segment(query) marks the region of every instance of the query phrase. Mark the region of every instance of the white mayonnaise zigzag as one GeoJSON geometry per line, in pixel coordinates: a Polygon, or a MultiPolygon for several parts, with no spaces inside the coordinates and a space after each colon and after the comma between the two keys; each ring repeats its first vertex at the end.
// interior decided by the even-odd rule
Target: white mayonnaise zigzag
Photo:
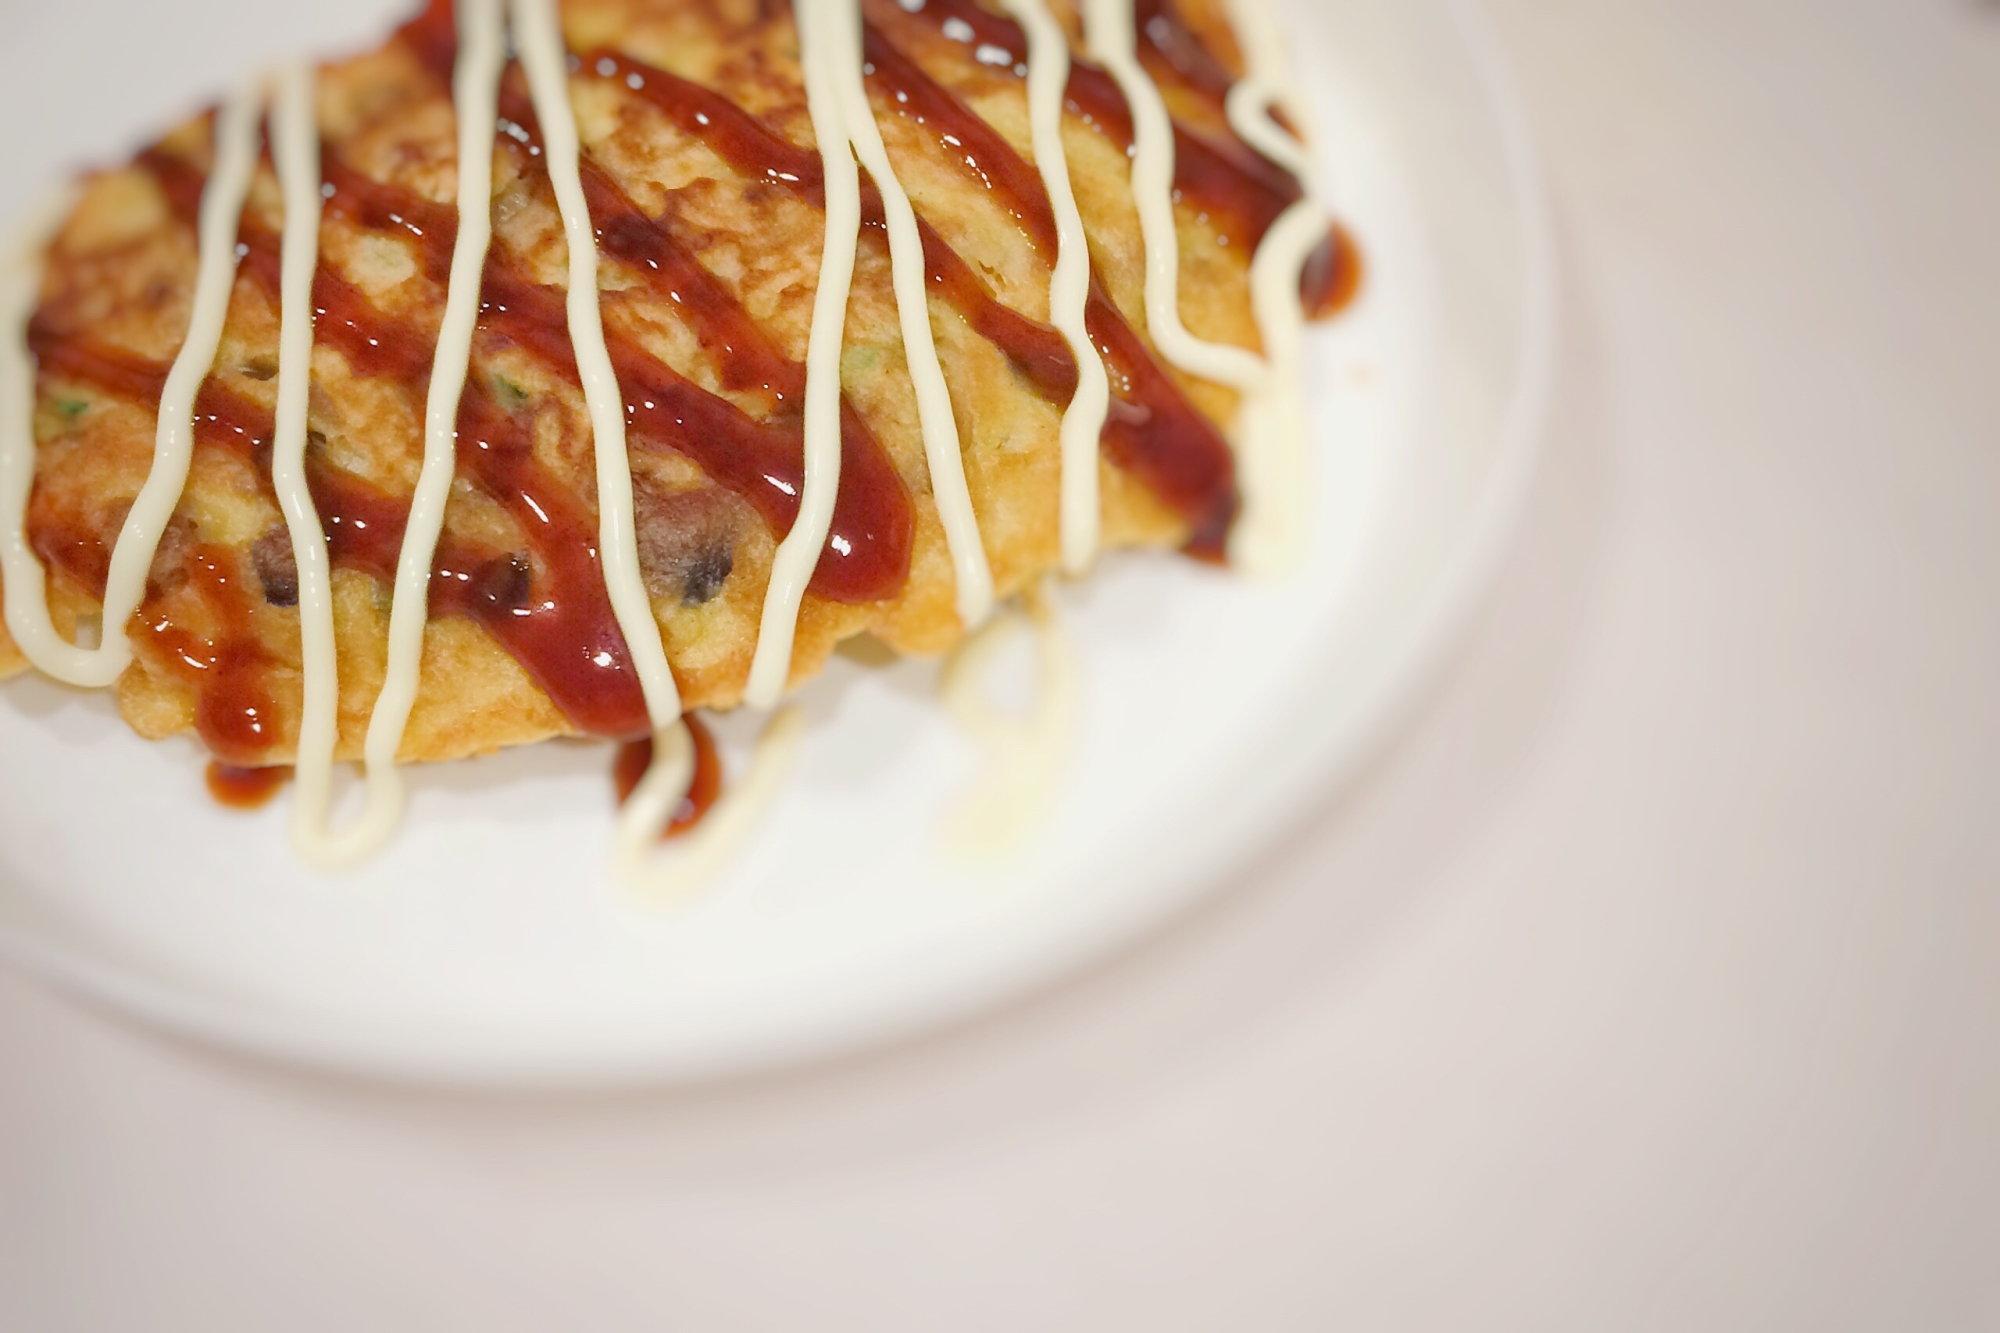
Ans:
{"type": "MultiPolygon", "coordinates": [[[[457,233],[448,280],[446,303],[427,393],[423,459],[399,557],[393,594],[385,678],[372,710],[364,746],[366,785],[364,810],[355,824],[339,836],[326,832],[328,785],[321,767],[330,768],[331,750],[300,757],[301,802],[293,827],[303,855],[326,867],[350,864],[380,849],[399,824],[406,798],[397,759],[420,682],[431,573],[456,466],[456,425],[479,308],[480,289],[490,237],[492,147],[497,124],[498,83],[505,56],[500,0],[458,0],[459,47],[453,77],[458,147],[457,233]]],[[[325,644],[332,646],[331,618],[323,627],[325,644]]],[[[286,210],[286,243],[290,243],[293,216],[286,210]]],[[[301,585],[302,630],[307,606],[301,585]]],[[[331,677],[331,662],[318,664],[331,677]]]]}
{"type": "Polygon", "coordinates": [[[298,790],[292,809],[293,838],[301,853],[316,861],[336,860],[336,845],[325,830],[338,732],[338,674],[329,554],[324,530],[309,487],[305,463],[314,321],[312,286],[316,265],[323,198],[313,66],[299,61],[278,71],[269,119],[269,141],[282,196],[279,360],[271,455],[271,479],[294,556],[301,638],[302,702],[295,769],[298,790]]]}
{"type": "MultiPolygon", "coordinates": [[[[646,819],[659,818],[646,844],[619,848],[619,868],[627,883],[654,899],[671,900],[689,893],[727,865],[776,802],[795,759],[804,728],[806,712],[797,704],[788,704],[773,713],[757,739],[749,763],[693,827],[676,836],[671,852],[656,851],[661,832],[688,790],[686,781],[672,795],[672,801],[646,819]]],[[[676,756],[669,762],[694,770],[694,741],[685,723],[669,732],[674,744],[686,744],[686,756],[676,756]]],[[[626,805],[629,811],[652,775],[650,770],[626,805]]],[[[656,743],[654,768],[660,764],[656,743]]]]}
{"type": "Polygon", "coordinates": [[[685,798],[694,773],[694,745],[640,569],[630,459],[624,427],[624,402],[603,334],[596,240],[581,181],[581,145],[569,97],[568,58],[553,0],[511,0],[515,44],[542,131],[545,160],[569,250],[567,308],[568,328],[592,425],[600,517],[599,552],[609,597],[640,682],[654,734],[653,759],[619,816],[614,863],[627,882],[656,894],[671,894],[692,887],[719,867],[772,800],[794,752],[804,716],[795,707],[782,710],[765,729],[749,771],[668,856],[655,854],[662,834],[685,798]]]}
{"type": "Polygon", "coordinates": [[[1265,0],[1229,0],[1229,14],[1245,59],[1246,75],[1231,86],[1224,105],[1231,126],[1241,139],[1299,179],[1305,194],[1273,222],[1253,258],[1250,280],[1253,310],[1271,372],[1266,383],[1247,395],[1239,428],[1238,456],[1243,508],[1231,538],[1230,558],[1250,572],[1279,575],[1295,568],[1303,556],[1307,509],[1306,431],[1300,385],[1304,316],[1299,299],[1300,276],[1310,254],[1327,236],[1333,219],[1318,199],[1322,193],[1316,163],[1304,145],[1283,130],[1270,113],[1277,108],[1290,109],[1295,123],[1306,123],[1289,86],[1283,41],[1265,0]]]}
{"type": "MultiPolygon", "coordinates": [[[[925,262],[914,212],[890,161],[867,96],[863,73],[859,0],[828,0],[795,8],[801,62],[805,70],[809,108],[827,177],[828,219],[821,279],[807,359],[807,497],[813,497],[812,458],[828,427],[815,418],[811,398],[824,331],[836,397],[839,347],[853,268],[852,241],[836,230],[832,211],[837,189],[844,205],[848,179],[854,180],[856,219],[860,203],[854,157],[867,169],[881,197],[891,256],[892,282],[934,498],[953,564],[959,620],[969,630],[983,621],[993,608],[993,582],[966,480],[957,426],[930,325],[925,262]],[[841,302],[839,325],[822,315],[834,300],[841,302]],[[837,269],[838,285],[826,280],[837,269]]],[[[747,697],[751,703],[769,706],[783,692],[798,609],[820,547],[784,549],[805,536],[805,503],[799,520],[779,550],[783,571],[775,567],[747,697]]],[[[836,402],[830,426],[835,457],[839,446],[836,402]]],[[[817,524],[817,541],[824,543],[826,523],[817,524]]],[[[837,463],[829,473],[837,492],[837,463]]],[[[827,496],[826,515],[830,521],[832,497],[827,496]]]]}
{"type": "Polygon", "coordinates": [[[598,280],[598,249],[581,181],[578,131],[569,98],[568,58],[553,0],[511,0],[515,43],[542,131],[545,161],[563,225],[568,251],[567,321],[593,432],[600,523],[599,552],[610,602],[639,679],[655,739],[652,763],[619,815],[617,862],[627,874],[637,874],[688,790],[694,771],[693,741],[681,716],[681,701],[640,571],[623,397],[605,344],[598,280]]]}
{"type": "Polygon", "coordinates": [[[1099,441],[1109,405],[1109,379],[1085,322],[1091,280],[1088,241],[1072,187],[1062,135],[1063,104],[1070,71],[1068,39],[1043,0],[1003,0],[1027,36],[1027,84],[1032,148],[1057,227],[1057,251],[1050,291],[1050,322],[1066,340],[1080,372],[1077,388],[1062,417],[1060,429],[1061,469],[1060,527],[1063,569],[1074,577],[1086,571],[1094,557],[1100,536],[1099,441]]]}
{"type": "Polygon", "coordinates": [[[1145,251],[1144,301],[1147,329],[1166,360],[1186,371],[1246,392],[1262,386],[1268,369],[1262,356],[1243,348],[1201,339],[1184,327],[1179,308],[1180,251],[1172,198],[1175,157],[1173,126],[1160,92],[1135,55],[1136,32],[1133,0],[1083,0],[1084,31],[1090,52],[1117,84],[1129,105],[1132,123],[1131,184],[1145,251]]]}
{"type": "Polygon", "coordinates": [[[854,45],[839,35],[840,5],[804,2],[794,9],[810,118],[823,168],[826,227],[807,350],[804,401],[804,476],[797,518],[776,551],[745,697],[752,706],[773,707],[788,685],[799,608],[830,529],[841,469],[840,362],[860,224],[859,180],[841,109],[839,57],[854,45]]]}
{"type": "MultiPolygon", "coordinates": [[[[142,601],[154,556],[184,489],[192,457],[194,399],[216,358],[237,266],[236,229],[256,163],[261,90],[254,84],[239,89],[224,102],[215,119],[215,160],[199,204],[197,269],[188,332],[167,376],[159,408],[152,466],[114,545],[105,591],[99,644],[91,649],[67,642],[53,630],[45,597],[45,571],[25,540],[25,518],[34,469],[32,369],[0,440],[0,521],[6,525],[0,540],[8,630],[27,659],[48,675],[74,685],[99,689],[113,684],[131,660],[127,623],[142,601]]],[[[9,378],[19,383],[29,362],[25,326],[34,306],[32,295],[20,312],[18,340],[10,338],[9,378]]]]}
{"type": "Polygon", "coordinates": [[[1178,308],[1179,246],[1173,213],[1174,142],[1172,124],[1157,86],[1137,59],[1133,0],[1083,0],[1085,30],[1091,50],[1123,91],[1133,116],[1132,185],[1145,251],[1145,300],[1148,329],[1164,357],[1182,369],[1236,388],[1245,396],[1231,436],[1238,459],[1242,510],[1229,543],[1232,559],[1255,573],[1281,573],[1295,566],[1303,550],[1305,490],[1304,423],[1298,388],[1303,322],[1298,295],[1299,276],[1308,257],[1325,236],[1330,219],[1313,197],[1315,182],[1308,153],[1277,126],[1268,113],[1282,94],[1284,58],[1281,38],[1261,0],[1233,0],[1231,20],[1245,51],[1248,70],[1227,95],[1225,110],[1239,137],[1299,178],[1307,194],[1273,222],[1252,259],[1252,308],[1264,354],[1197,338],[1184,327],[1178,308]]]}
{"type": "Polygon", "coordinates": [[[966,631],[983,622],[993,607],[993,583],[965,476],[961,448],[949,392],[935,346],[930,323],[925,260],[914,211],[889,159],[866,93],[860,37],[860,0],[822,0],[829,12],[823,33],[831,45],[826,52],[834,70],[839,110],[846,138],[876,186],[883,205],[892,265],[892,280],[908,369],[913,383],[932,491],[954,567],[957,612],[966,631]]]}

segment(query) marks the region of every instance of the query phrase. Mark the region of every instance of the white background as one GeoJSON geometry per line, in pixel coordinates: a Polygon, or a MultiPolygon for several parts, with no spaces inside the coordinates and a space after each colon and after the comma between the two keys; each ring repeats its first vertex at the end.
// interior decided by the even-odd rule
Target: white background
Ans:
{"type": "Polygon", "coordinates": [[[280,1072],[154,1038],[0,975],[0,1329],[895,1329],[1984,1328],[2000,1327],[2000,7],[1973,0],[1489,0],[1547,155],[1566,260],[1559,394],[1526,523],[1472,637],[1415,722],[1360,783],[1208,906],[1083,980],[973,1028],[809,1074],[695,1093],[515,1102],[409,1094],[280,1072]]]}

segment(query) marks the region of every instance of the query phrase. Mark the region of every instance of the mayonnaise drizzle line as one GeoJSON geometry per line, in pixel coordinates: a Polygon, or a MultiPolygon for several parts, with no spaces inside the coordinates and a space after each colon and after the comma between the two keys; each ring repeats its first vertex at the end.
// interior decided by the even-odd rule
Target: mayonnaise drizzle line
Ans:
{"type": "Polygon", "coordinates": [[[1172,122],[1156,85],[1137,60],[1134,0],[1082,0],[1086,39],[1091,53],[1117,83],[1128,104],[1132,122],[1131,186],[1139,219],[1144,250],[1144,303],[1148,332],[1166,359],[1184,371],[1248,392],[1261,386],[1268,375],[1264,358],[1244,348],[1201,339],[1186,329],[1179,312],[1179,244],[1172,197],[1175,152],[1172,122]]]}
{"type": "MultiPolygon", "coordinates": [[[[659,836],[656,828],[653,844],[642,847],[621,840],[618,850],[619,869],[626,879],[652,897],[671,900],[699,886],[726,865],[775,802],[794,761],[804,728],[805,714],[798,704],[789,704],[773,714],[757,740],[748,770],[727,785],[722,795],[693,828],[678,836],[672,855],[653,854],[659,836]]],[[[676,756],[671,762],[693,768],[692,738],[685,724],[668,732],[669,743],[687,746],[686,757],[676,756]]],[[[662,826],[682,797],[677,793],[661,822],[662,826]]],[[[644,790],[644,779],[631,800],[638,800],[644,790]]]]}
{"type": "Polygon", "coordinates": [[[1244,505],[1229,546],[1232,559],[1254,574],[1283,574],[1297,567],[1303,556],[1308,507],[1305,419],[1301,399],[1301,366],[1304,320],[1299,298],[1300,275],[1310,253],[1326,236],[1332,219],[1320,202],[1317,166],[1305,146],[1281,129],[1270,114],[1273,107],[1290,103],[1283,43],[1265,0],[1228,0],[1229,17],[1245,56],[1246,74],[1230,88],[1225,102],[1228,120],[1238,136],[1299,179],[1306,193],[1272,223],[1253,258],[1250,277],[1253,310],[1270,368],[1269,379],[1247,395],[1239,425],[1238,457],[1244,505]]]}
{"type": "Polygon", "coordinates": [[[343,835],[324,834],[324,807],[300,816],[293,826],[304,856],[324,866],[351,864],[378,849],[393,834],[404,806],[404,784],[396,761],[420,685],[431,571],[456,470],[456,424],[479,307],[481,282],[491,234],[492,151],[497,125],[498,83],[505,56],[500,0],[457,0],[459,43],[453,78],[458,154],[458,224],[448,281],[446,303],[427,393],[423,459],[399,557],[388,633],[389,649],[384,681],[373,708],[365,742],[366,803],[358,822],[343,835]]]}
{"type": "Polygon", "coordinates": [[[1061,475],[1060,525],[1063,568],[1073,576],[1087,571],[1100,540],[1099,441],[1109,402],[1109,378],[1085,325],[1090,283],[1088,242],[1072,187],[1062,137],[1063,105],[1070,67],[1067,37],[1042,0],[1005,0],[1005,6],[1021,25],[1027,39],[1027,79],[1032,147],[1057,225],[1057,255],[1050,290],[1050,321],[1063,336],[1077,363],[1080,378],[1060,425],[1061,475]]]}
{"type": "MultiPolygon", "coordinates": [[[[839,9],[837,20],[827,23],[828,56],[838,76],[835,81],[844,134],[874,182],[882,201],[892,263],[892,278],[907,366],[914,386],[932,492],[955,571],[957,612],[964,630],[981,624],[992,610],[994,589],[977,518],[968,489],[953,408],[931,331],[922,240],[910,201],[894,171],[869,102],[863,76],[859,0],[823,0],[839,9]]],[[[821,0],[803,0],[802,8],[821,0]]]]}
{"type": "MultiPolygon", "coordinates": [[[[65,642],[53,629],[45,597],[45,574],[25,542],[25,512],[34,469],[33,428],[18,432],[14,421],[0,445],[4,452],[6,535],[0,546],[7,588],[6,617],[9,631],[25,656],[44,673],[73,685],[96,688],[112,685],[132,659],[126,624],[143,599],[151,563],[184,489],[192,457],[194,400],[215,361],[234,283],[238,223],[256,162],[260,88],[255,83],[238,89],[223,104],[214,121],[214,164],[199,206],[197,271],[187,333],[168,374],[158,412],[153,460],[145,483],[133,503],[114,546],[104,595],[100,644],[91,649],[65,642]]],[[[32,421],[35,397],[31,374],[15,411],[32,421]]],[[[25,341],[9,350],[26,360],[25,341]]]]}
{"type": "Polygon", "coordinates": [[[825,233],[807,352],[804,403],[804,473],[798,515],[776,553],[762,611],[759,636],[744,697],[754,706],[769,707],[777,702],[788,683],[800,601],[819,559],[829,529],[840,476],[840,360],[860,222],[859,173],[846,135],[840,110],[838,57],[858,50],[858,38],[840,39],[838,22],[859,23],[858,12],[837,13],[837,6],[804,0],[793,7],[810,116],[822,162],[825,202],[825,233]]]}
{"type": "Polygon", "coordinates": [[[681,701],[639,566],[632,478],[626,439],[624,401],[605,343],[599,287],[597,243],[581,180],[580,142],[569,90],[568,56],[554,0],[511,0],[515,42],[542,133],[545,163],[560,213],[568,249],[567,322],[593,432],[600,528],[598,546],[607,592],[641,686],[655,738],[654,759],[618,818],[618,864],[629,873],[639,873],[646,863],[643,853],[659,836],[688,789],[694,773],[692,739],[681,719],[681,701]]]}
{"type": "Polygon", "coordinates": [[[1295,123],[1305,123],[1288,75],[1283,39],[1271,17],[1268,0],[1225,0],[1228,16],[1245,61],[1245,75],[1231,86],[1225,98],[1226,115],[1233,131],[1254,149],[1295,176],[1312,196],[1319,184],[1316,165],[1304,145],[1281,128],[1270,113],[1275,106],[1291,113],[1295,123]]]}
{"type": "Polygon", "coordinates": [[[323,201],[313,67],[302,62],[285,66],[276,76],[269,120],[271,149],[282,195],[279,357],[271,459],[271,482],[287,527],[296,568],[301,645],[302,704],[296,755],[297,794],[291,810],[294,843],[309,859],[326,846],[325,826],[338,728],[338,672],[329,557],[324,530],[306,479],[305,461],[314,321],[312,290],[323,201]]]}
{"type": "Polygon", "coordinates": [[[1296,569],[1303,558],[1309,509],[1306,433],[1301,381],[1304,322],[1299,299],[1300,274],[1307,259],[1328,234],[1329,215],[1308,197],[1288,207],[1268,230],[1252,261],[1250,283],[1253,311],[1271,368],[1268,383],[1247,393],[1240,412],[1236,452],[1242,508],[1229,539],[1231,561],[1252,574],[1278,577],[1296,569]]]}

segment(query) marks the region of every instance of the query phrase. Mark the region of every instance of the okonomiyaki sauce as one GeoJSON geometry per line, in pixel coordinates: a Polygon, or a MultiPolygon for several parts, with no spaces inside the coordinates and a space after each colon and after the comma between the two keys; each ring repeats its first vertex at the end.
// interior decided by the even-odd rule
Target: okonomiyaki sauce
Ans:
{"type": "MultiPolygon", "coordinates": [[[[1142,481],[1189,524],[1188,553],[1207,560],[1221,561],[1237,505],[1233,453],[1219,430],[1189,402],[1102,290],[1094,290],[1086,310],[1087,326],[1107,364],[1114,403],[1101,433],[1105,457],[1142,481]]],[[[1040,178],[996,130],[910,60],[901,56],[873,26],[864,29],[874,75],[899,110],[924,123],[1004,206],[1041,253],[1055,254],[1056,223],[1040,178]]],[[[987,40],[1023,59],[1026,43],[1017,26],[982,11],[976,23],[965,12],[978,6],[946,0],[926,8],[922,17],[939,22],[959,15],[987,40]]],[[[999,305],[974,275],[947,272],[932,279],[959,300],[970,322],[994,319],[987,307],[999,305]]],[[[1059,347],[1069,375],[1035,380],[1054,401],[1064,403],[1074,387],[1074,365],[1055,330],[1035,325],[1048,336],[1019,350],[1040,352],[1050,366],[1059,347]]],[[[1072,71],[1072,91],[1089,69],[1079,63],[1072,71]]]]}
{"type": "Polygon", "coordinates": [[[1358,245],[1345,228],[1336,223],[1325,240],[1308,256],[1300,277],[1301,302],[1308,319],[1316,321],[1328,320],[1342,313],[1354,303],[1364,282],[1366,266],[1358,245]]]}
{"type": "MultiPolygon", "coordinates": [[[[714,481],[749,501],[781,540],[794,525],[804,487],[803,427],[798,415],[805,382],[805,366],[786,359],[732,295],[604,173],[585,159],[579,172],[602,251],[634,269],[653,292],[667,297],[717,359],[722,382],[731,389],[766,388],[772,411],[760,419],[674,371],[612,325],[605,328],[606,345],[624,398],[628,441],[642,448],[679,454],[695,462],[714,481]]],[[[842,466],[832,522],[809,591],[832,601],[854,603],[893,598],[906,583],[915,528],[915,509],[889,455],[850,406],[843,404],[841,422],[842,466]]],[[[563,291],[535,283],[497,249],[489,261],[482,328],[536,353],[550,369],[575,382],[578,372],[567,334],[563,291]]],[[[618,69],[643,81],[637,91],[698,125],[703,118],[724,144],[769,165],[773,179],[787,180],[805,169],[801,151],[774,135],[702,110],[723,98],[685,96],[683,83],[633,62],[610,63],[602,56],[586,69],[618,69]]],[[[531,105],[518,89],[502,85],[502,116],[517,132],[502,137],[525,176],[542,176],[539,132],[531,105]]]]}
{"type": "Polygon", "coordinates": [[[212,798],[219,804],[227,808],[246,811],[261,808],[272,800],[290,778],[293,771],[288,767],[238,767],[215,760],[208,764],[205,775],[205,784],[212,798]]]}
{"type": "MultiPolygon", "coordinates": [[[[712,733],[698,717],[688,713],[681,718],[692,738],[694,751],[694,774],[688,791],[662,836],[672,837],[692,829],[714,805],[722,791],[722,769],[712,733]]],[[[622,804],[629,800],[652,763],[655,743],[650,736],[619,745],[613,767],[613,780],[618,802],[622,804]]]]}

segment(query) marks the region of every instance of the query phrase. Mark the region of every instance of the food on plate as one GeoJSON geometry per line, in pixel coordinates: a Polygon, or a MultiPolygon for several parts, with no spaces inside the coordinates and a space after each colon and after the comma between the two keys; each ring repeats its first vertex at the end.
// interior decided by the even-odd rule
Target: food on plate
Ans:
{"type": "Polygon", "coordinates": [[[289,65],[177,128],[122,167],[90,174],[18,266],[0,420],[1,675],[33,666],[75,684],[110,687],[141,736],[198,735],[238,794],[261,785],[242,771],[296,767],[300,846],[317,861],[348,862],[381,845],[400,809],[396,768],[578,734],[651,744],[627,759],[621,845],[634,865],[667,824],[714,799],[713,758],[688,711],[773,705],[863,633],[904,654],[940,653],[1050,572],[1084,575],[1100,547],[1169,546],[1201,559],[1277,563],[1298,539],[1298,328],[1352,291],[1355,259],[1310,192],[1310,166],[1279,109],[1281,51],[1268,19],[1210,0],[816,0],[463,0],[432,4],[378,50],[329,66],[289,65]],[[368,805],[359,824],[330,828],[329,772],[347,759],[367,763],[368,805]]]}

